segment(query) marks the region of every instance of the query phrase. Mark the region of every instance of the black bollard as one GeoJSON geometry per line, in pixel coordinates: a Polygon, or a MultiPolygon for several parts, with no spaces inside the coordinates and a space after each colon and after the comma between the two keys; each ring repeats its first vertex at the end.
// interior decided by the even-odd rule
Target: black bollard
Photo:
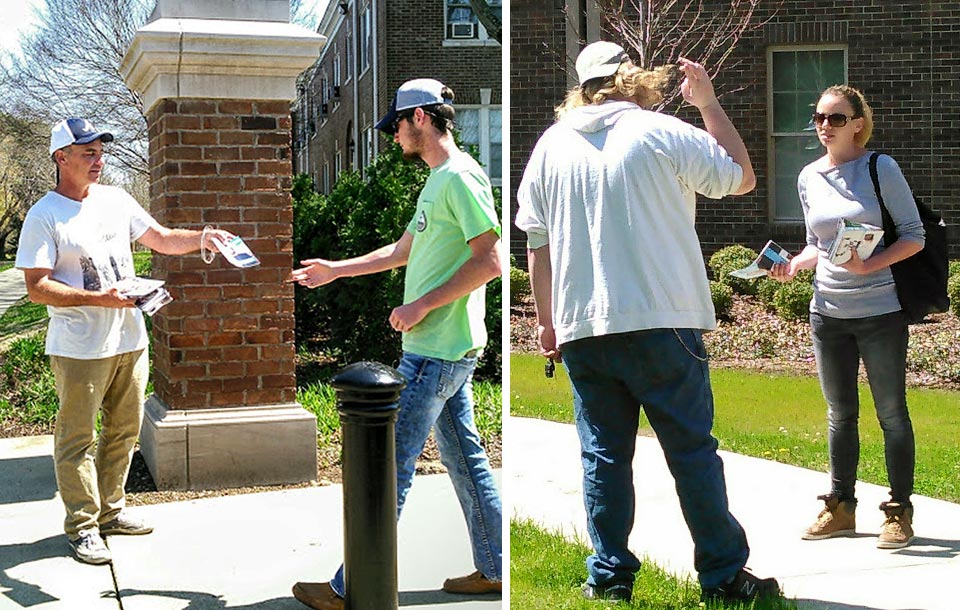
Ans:
{"type": "Polygon", "coordinates": [[[349,365],[335,375],[331,383],[337,393],[342,433],[342,466],[344,505],[344,550],[345,610],[398,610],[397,547],[397,504],[395,434],[399,396],[406,383],[402,376],[392,368],[376,362],[360,362],[349,365]]]}

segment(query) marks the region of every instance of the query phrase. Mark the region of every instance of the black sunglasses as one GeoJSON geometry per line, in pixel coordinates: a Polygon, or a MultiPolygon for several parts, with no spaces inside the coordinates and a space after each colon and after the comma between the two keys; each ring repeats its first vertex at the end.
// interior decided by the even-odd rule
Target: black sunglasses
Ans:
{"type": "Polygon", "coordinates": [[[829,124],[829,125],[835,128],[839,128],[845,126],[849,119],[859,118],[855,116],[848,116],[842,113],[833,113],[828,115],[816,112],[812,116],[812,120],[815,125],[820,126],[826,120],[829,124]]]}
{"type": "Polygon", "coordinates": [[[390,125],[391,133],[395,133],[398,131],[400,122],[404,120],[408,119],[412,117],[414,113],[413,111],[406,111],[402,114],[398,114],[394,121],[390,125]]]}
{"type": "MultiPolygon", "coordinates": [[[[400,122],[412,118],[414,115],[415,109],[407,111],[403,111],[405,114],[398,114],[394,121],[390,125],[393,134],[398,131],[400,122]]],[[[437,115],[433,112],[428,111],[424,109],[424,114],[436,117],[437,115]]]]}

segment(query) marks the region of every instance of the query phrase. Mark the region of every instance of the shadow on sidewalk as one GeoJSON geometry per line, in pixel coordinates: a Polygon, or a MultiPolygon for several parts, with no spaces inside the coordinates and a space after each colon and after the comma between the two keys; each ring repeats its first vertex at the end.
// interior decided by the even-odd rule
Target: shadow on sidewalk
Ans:
{"type": "Polygon", "coordinates": [[[956,540],[950,540],[929,538],[916,536],[910,546],[893,551],[896,555],[929,558],[937,558],[950,559],[960,556],[960,541],[956,540]],[[938,547],[933,549],[926,549],[922,547],[938,547]]]}
{"type": "Polygon", "coordinates": [[[23,582],[9,576],[9,571],[19,565],[54,558],[69,557],[70,553],[65,537],[61,534],[32,542],[0,545],[0,588],[11,589],[0,594],[0,598],[5,597],[22,607],[26,608],[54,601],[59,601],[59,598],[53,597],[36,584],[23,582]]]}
{"type": "Polygon", "coordinates": [[[57,487],[52,456],[44,455],[18,458],[0,459],[0,504],[14,504],[52,499],[56,495],[57,487]]]}
{"type": "MultiPolygon", "coordinates": [[[[190,603],[182,610],[303,610],[304,606],[292,597],[277,598],[244,605],[231,605],[221,596],[200,592],[153,590],[123,589],[119,592],[121,600],[135,596],[143,596],[162,597],[185,600],[190,603]]],[[[453,595],[445,593],[441,590],[425,590],[421,591],[399,591],[399,603],[400,607],[411,606],[421,606],[432,607],[469,601],[492,601],[500,598],[500,596],[486,595],[453,595]]]]}
{"type": "Polygon", "coordinates": [[[412,606],[425,606],[432,607],[447,604],[452,604],[461,603],[467,601],[494,601],[502,597],[499,595],[493,594],[471,595],[450,594],[440,590],[399,591],[399,607],[412,606]]]}
{"type": "Polygon", "coordinates": [[[292,597],[271,599],[243,605],[231,605],[221,596],[201,592],[162,590],[123,589],[119,591],[121,601],[134,596],[162,597],[188,601],[190,603],[182,610],[303,610],[304,606],[292,597]]]}

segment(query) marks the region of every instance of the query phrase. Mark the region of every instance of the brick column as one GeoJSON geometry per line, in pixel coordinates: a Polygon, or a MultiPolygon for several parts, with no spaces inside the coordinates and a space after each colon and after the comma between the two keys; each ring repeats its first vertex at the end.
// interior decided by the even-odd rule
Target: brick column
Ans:
{"type": "Polygon", "coordinates": [[[296,76],[315,59],[324,39],[287,21],[288,0],[209,0],[189,3],[159,0],[151,21],[140,30],[120,67],[130,87],[143,95],[149,135],[151,214],[165,226],[195,228],[209,224],[241,235],[262,263],[257,268],[237,269],[218,256],[211,266],[203,263],[199,255],[173,256],[154,255],[153,276],[165,280],[174,300],[153,317],[154,392],[147,402],[140,446],[159,489],[195,489],[305,481],[316,478],[316,419],[295,402],[294,291],[285,281],[292,267],[291,140],[290,106],[296,76]],[[217,15],[243,14],[243,20],[218,20],[217,15]]]}

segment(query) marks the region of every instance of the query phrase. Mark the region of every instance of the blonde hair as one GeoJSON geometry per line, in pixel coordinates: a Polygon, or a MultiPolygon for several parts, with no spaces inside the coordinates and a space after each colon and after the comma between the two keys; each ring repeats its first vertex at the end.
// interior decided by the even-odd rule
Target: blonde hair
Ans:
{"type": "Polygon", "coordinates": [[[594,104],[601,104],[611,97],[630,98],[643,108],[648,109],[663,100],[663,90],[671,78],[672,65],[661,66],[652,70],[646,70],[626,60],[619,67],[616,73],[610,77],[593,79],[583,85],[575,86],[567,93],[563,102],[555,108],[555,114],[558,121],[568,112],[579,107],[594,104]]]}
{"type": "Polygon", "coordinates": [[[863,118],[863,127],[858,133],[854,135],[854,142],[859,146],[864,147],[871,137],[873,129],[873,113],[872,109],[867,102],[862,92],[855,88],[843,84],[831,86],[824,90],[820,97],[831,95],[844,98],[850,103],[854,113],[854,118],[863,118]]]}

